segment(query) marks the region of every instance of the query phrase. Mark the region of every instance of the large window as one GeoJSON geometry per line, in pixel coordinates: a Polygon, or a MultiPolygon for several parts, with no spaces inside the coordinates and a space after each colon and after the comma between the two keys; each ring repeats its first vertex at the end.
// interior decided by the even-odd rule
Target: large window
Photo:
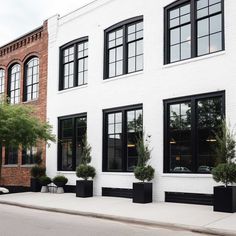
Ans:
{"type": "Polygon", "coordinates": [[[60,68],[60,82],[59,89],[61,90],[84,85],[88,83],[88,37],[85,37],[78,40],[72,42],[61,47],[60,50],[61,55],[60,61],[61,59],[60,68]]]}
{"type": "Polygon", "coordinates": [[[37,99],[39,94],[39,60],[37,57],[33,57],[25,66],[25,70],[24,89],[24,101],[28,101],[37,99]]]}
{"type": "Polygon", "coordinates": [[[143,17],[137,17],[130,19],[117,24],[109,28],[105,32],[105,70],[104,77],[105,79],[114,77],[129,73],[143,70],[143,17]]]}
{"type": "Polygon", "coordinates": [[[81,153],[83,146],[83,138],[85,137],[87,125],[87,121],[86,114],[80,114],[82,115],[67,117],[59,118],[59,139],[58,148],[59,152],[58,159],[58,170],[67,171],[75,171],[76,167],[81,163],[81,153]]]}
{"type": "Polygon", "coordinates": [[[214,152],[214,148],[216,144],[216,140],[215,135],[219,128],[224,115],[224,92],[218,92],[216,93],[206,94],[188,97],[166,100],[164,101],[165,127],[165,172],[182,173],[210,173],[216,162],[216,157],[214,152]]]}
{"type": "Polygon", "coordinates": [[[224,0],[179,0],[170,5],[165,8],[165,64],[179,61],[224,50],[224,22],[223,9],[224,0]]]}
{"type": "Polygon", "coordinates": [[[9,71],[10,72],[9,77],[9,91],[10,103],[12,104],[16,104],[20,102],[20,65],[18,64],[16,64],[12,66],[9,71]]]}
{"type": "Polygon", "coordinates": [[[137,139],[142,135],[143,125],[142,105],[138,105],[136,106],[113,109],[104,111],[104,123],[103,158],[103,171],[120,172],[133,171],[135,166],[137,165],[137,152],[136,147],[137,139]]]}
{"type": "Polygon", "coordinates": [[[31,147],[29,148],[24,148],[22,151],[22,165],[29,165],[37,163],[37,160],[38,162],[40,158],[41,160],[41,152],[39,152],[37,147],[31,147]]]}
{"type": "Polygon", "coordinates": [[[9,146],[7,147],[5,147],[5,165],[14,165],[18,163],[18,149],[17,147],[9,146]]]}
{"type": "Polygon", "coordinates": [[[0,69],[0,96],[4,94],[5,79],[5,71],[2,69],[0,69]]]}

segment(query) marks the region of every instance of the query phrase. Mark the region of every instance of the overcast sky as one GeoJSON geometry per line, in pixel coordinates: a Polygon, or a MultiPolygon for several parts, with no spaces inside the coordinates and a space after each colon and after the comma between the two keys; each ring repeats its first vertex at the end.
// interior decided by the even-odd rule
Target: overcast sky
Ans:
{"type": "Polygon", "coordinates": [[[42,25],[43,21],[48,18],[58,13],[62,16],[92,1],[93,0],[0,0],[0,46],[2,46],[7,43],[24,34],[42,25]]]}

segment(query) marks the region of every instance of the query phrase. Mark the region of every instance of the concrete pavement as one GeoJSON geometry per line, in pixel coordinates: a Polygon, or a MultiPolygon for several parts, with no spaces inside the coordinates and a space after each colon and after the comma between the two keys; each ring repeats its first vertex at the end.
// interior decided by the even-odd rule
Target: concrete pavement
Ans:
{"type": "Polygon", "coordinates": [[[53,211],[71,214],[88,216],[126,222],[157,226],[190,230],[194,232],[200,232],[208,234],[227,235],[236,235],[236,213],[232,214],[228,213],[213,212],[213,207],[211,206],[192,205],[188,204],[168,203],[133,204],[131,199],[106,197],[76,198],[74,194],[68,193],[64,194],[40,193],[36,193],[26,192],[28,193],[23,193],[0,195],[0,203],[44,210],[53,211]]]}

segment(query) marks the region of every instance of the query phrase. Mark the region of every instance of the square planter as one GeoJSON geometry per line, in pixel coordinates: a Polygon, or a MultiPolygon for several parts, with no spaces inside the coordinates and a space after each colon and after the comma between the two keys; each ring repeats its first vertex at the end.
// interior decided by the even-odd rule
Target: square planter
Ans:
{"type": "Polygon", "coordinates": [[[133,203],[148,203],[152,202],[152,183],[147,183],[139,182],[137,183],[133,183],[133,203]]]}
{"type": "Polygon", "coordinates": [[[230,186],[226,187],[222,186],[218,186],[214,187],[214,211],[225,212],[231,213],[236,212],[236,186],[230,186]]]}
{"type": "Polygon", "coordinates": [[[81,197],[85,198],[88,197],[92,197],[93,195],[93,181],[91,180],[77,180],[76,183],[76,197],[81,197]]]}
{"type": "Polygon", "coordinates": [[[31,178],[31,186],[30,184],[31,188],[30,188],[32,192],[40,192],[41,190],[41,185],[39,181],[39,179],[35,178],[31,178]]]}

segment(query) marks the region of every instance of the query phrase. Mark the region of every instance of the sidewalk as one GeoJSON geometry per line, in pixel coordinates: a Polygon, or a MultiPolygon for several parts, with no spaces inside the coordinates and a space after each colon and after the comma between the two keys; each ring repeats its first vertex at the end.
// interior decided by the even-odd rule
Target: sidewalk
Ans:
{"type": "Polygon", "coordinates": [[[167,203],[133,204],[131,199],[106,197],[76,198],[74,194],[69,193],[63,194],[37,193],[26,192],[28,193],[23,193],[0,195],[0,204],[7,204],[50,211],[61,212],[71,214],[82,215],[120,221],[125,222],[167,227],[185,229],[197,232],[208,233],[219,235],[236,235],[236,214],[213,212],[212,206],[191,205],[187,204],[167,203]]]}

